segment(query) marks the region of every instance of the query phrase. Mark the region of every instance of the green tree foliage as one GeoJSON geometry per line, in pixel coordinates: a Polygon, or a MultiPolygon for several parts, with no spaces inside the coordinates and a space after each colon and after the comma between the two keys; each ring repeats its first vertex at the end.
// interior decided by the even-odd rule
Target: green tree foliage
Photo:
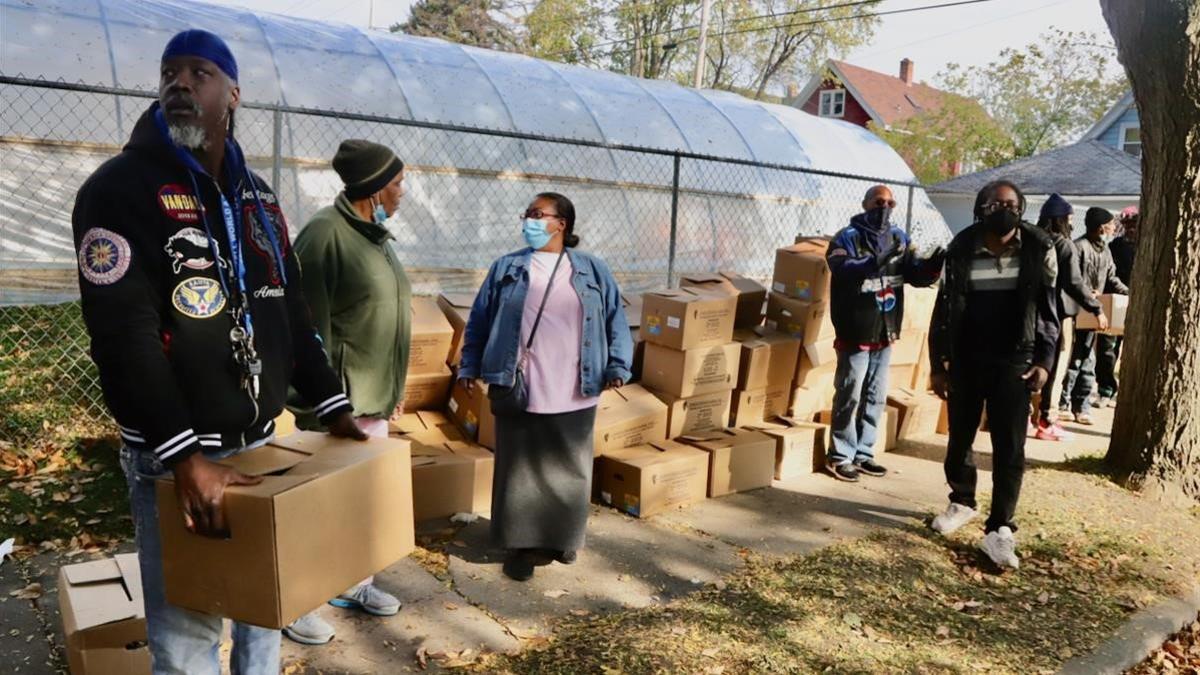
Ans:
{"type": "Polygon", "coordinates": [[[394,25],[389,30],[419,36],[436,37],[461,44],[508,51],[516,50],[520,44],[516,34],[508,24],[496,17],[500,9],[499,0],[419,0],[411,6],[409,18],[406,22],[394,25]]]}
{"type": "Polygon", "coordinates": [[[525,53],[540,58],[570,63],[595,64],[593,48],[604,36],[603,8],[588,0],[539,0],[522,20],[526,30],[524,49],[525,53]]]}
{"type": "Polygon", "coordinates": [[[893,147],[907,162],[920,182],[927,184],[940,182],[956,175],[955,168],[959,163],[967,171],[993,167],[1008,161],[1011,156],[1012,141],[1001,127],[975,101],[954,95],[946,95],[942,107],[910,118],[889,128],[882,128],[871,121],[869,128],[893,147]]]}
{"type": "Polygon", "coordinates": [[[978,100],[1012,138],[1010,158],[1029,156],[1074,141],[1110,107],[1128,88],[1125,78],[1113,69],[1116,53],[1108,36],[1052,29],[1022,49],[1004,49],[998,59],[984,66],[966,67],[951,63],[938,77],[941,88],[978,100]]]}

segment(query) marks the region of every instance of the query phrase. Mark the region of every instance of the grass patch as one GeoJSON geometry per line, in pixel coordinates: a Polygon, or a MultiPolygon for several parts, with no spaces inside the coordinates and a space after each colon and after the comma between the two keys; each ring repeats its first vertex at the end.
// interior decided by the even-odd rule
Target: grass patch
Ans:
{"type": "Polygon", "coordinates": [[[1131,612],[1178,590],[1200,576],[1200,520],[1190,511],[1165,511],[1100,477],[1040,469],[1027,475],[1020,518],[1021,571],[1000,573],[975,550],[981,533],[972,525],[947,540],[921,528],[879,531],[864,539],[836,544],[809,556],[778,560],[749,556],[745,568],[718,585],[664,606],[561,622],[546,646],[511,656],[491,656],[476,666],[479,672],[534,673],[878,673],[1025,673],[1052,672],[1072,656],[1090,651],[1120,625],[1131,612]]]}

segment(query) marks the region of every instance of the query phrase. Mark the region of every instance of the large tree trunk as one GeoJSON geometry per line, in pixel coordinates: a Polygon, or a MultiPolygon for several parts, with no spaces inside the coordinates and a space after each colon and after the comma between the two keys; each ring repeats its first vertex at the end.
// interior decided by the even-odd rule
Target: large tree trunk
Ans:
{"type": "Polygon", "coordinates": [[[1184,495],[1200,500],[1200,0],[1101,0],[1102,8],[1132,86],[1140,117],[1142,148],[1141,232],[1133,278],[1118,406],[1107,462],[1142,488],[1172,498],[1184,495]]]}

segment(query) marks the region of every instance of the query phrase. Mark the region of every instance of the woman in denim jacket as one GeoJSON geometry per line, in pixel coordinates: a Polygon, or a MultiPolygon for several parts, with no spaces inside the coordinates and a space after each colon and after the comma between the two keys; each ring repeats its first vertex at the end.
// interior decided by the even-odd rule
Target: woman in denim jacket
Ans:
{"type": "Polygon", "coordinates": [[[592,480],[594,423],[599,395],[605,388],[622,386],[631,377],[632,343],[617,284],[605,262],[578,250],[574,206],[567,197],[553,192],[536,196],[523,216],[523,234],[528,247],[498,258],[493,264],[473,304],[463,340],[463,353],[458,377],[469,388],[477,378],[490,385],[511,386],[520,362],[529,394],[526,412],[496,417],[496,443],[491,530],[495,543],[508,551],[504,573],[520,582],[532,577],[535,563],[550,559],[571,565],[584,542],[592,480]],[[544,308],[536,333],[532,330],[544,298],[544,308]],[[535,338],[527,351],[531,332],[535,338]]]}

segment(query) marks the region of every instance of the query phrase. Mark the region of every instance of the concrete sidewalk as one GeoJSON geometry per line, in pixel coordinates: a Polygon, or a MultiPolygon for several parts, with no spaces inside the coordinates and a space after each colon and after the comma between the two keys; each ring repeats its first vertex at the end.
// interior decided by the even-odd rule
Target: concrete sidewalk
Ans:
{"type": "MultiPolygon", "coordinates": [[[[739,567],[741,548],[772,557],[805,554],[840,539],[862,536],[874,528],[922,522],[946,504],[947,492],[941,468],[945,435],[901,441],[900,448],[879,458],[890,470],[888,477],[844,484],[822,473],[776,483],[770,488],[705,501],[682,510],[641,521],[607,508],[593,506],[587,545],[574,566],[553,564],[539,568],[530,583],[513,582],[501,574],[502,553],[489,548],[486,517],[456,531],[447,547],[448,566],[440,579],[412,559],[402,560],[377,576],[377,584],[398,596],[405,605],[397,617],[377,618],[328,606],[317,610],[338,629],[335,641],[322,647],[306,647],[284,640],[283,657],[286,672],[419,672],[418,652],[429,655],[430,671],[447,655],[467,660],[481,651],[514,651],[550,633],[559,618],[661,604],[719,579],[739,567]]],[[[42,673],[62,666],[62,637],[53,577],[61,560],[48,555],[0,567],[0,610],[5,629],[0,635],[0,663],[17,673],[42,673]],[[39,601],[15,600],[8,593],[40,578],[46,593],[39,601]]],[[[1102,452],[1107,446],[1113,410],[1101,410],[1095,427],[1067,426],[1078,433],[1071,442],[1057,443],[1028,440],[1027,455],[1030,466],[1058,463],[1077,456],[1102,452]]],[[[982,489],[990,492],[990,439],[982,432],[976,442],[982,489]]],[[[449,522],[422,524],[422,530],[450,528],[449,522]]]]}

